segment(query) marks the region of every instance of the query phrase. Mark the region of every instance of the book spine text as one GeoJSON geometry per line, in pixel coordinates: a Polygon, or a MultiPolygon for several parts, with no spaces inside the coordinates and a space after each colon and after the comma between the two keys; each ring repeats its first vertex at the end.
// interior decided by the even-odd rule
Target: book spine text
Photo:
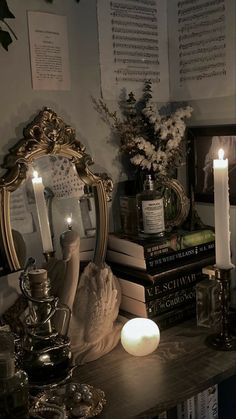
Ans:
{"type": "Polygon", "coordinates": [[[152,244],[146,244],[144,247],[144,258],[152,258],[161,254],[173,251],[182,250],[187,248],[214,241],[214,232],[211,230],[203,230],[201,231],[197,231],[190,233],[189,232],[183,233],[177,233],[170,238],[166,239],[161,242],[154,245],[152,244]]]}
{"type": "Polygon", "coordinates": [[[173,252],[169,254],[160,255],[155,258],[146,259],[146,267],[150,272],[155,269],[160,268],[160,270],[165,267],[168,267],[176,265],[181,261],[186,260],[184,261],[195,260],[201,257],[213,254],[215,249],[215,242],[210,242],[201,245],[197,245],[190,248],[185,249],[173,252]]]}
{"type": "Polygon", "coordinates": [[[150,301],[154,299],[163,295],[183,289],[187,288],[194,285],[202,279],[202,273],[200,269],[196,272],[187,273],[179,276],[162,278],[152,285],[145,287],[145,300],[150,301]]]}
{"type": "Polygon", "coordinates": [[[161,298],[158,298],[149,302],[150,303],[146,303],[147,313],[149,317],[155,316],[162,313],[166,312],[174,308],[195,300],[196,296],[196,292],[195,287],[191,287],[184,290],[180,290],[170,294],[166,295],[161,298]]]}

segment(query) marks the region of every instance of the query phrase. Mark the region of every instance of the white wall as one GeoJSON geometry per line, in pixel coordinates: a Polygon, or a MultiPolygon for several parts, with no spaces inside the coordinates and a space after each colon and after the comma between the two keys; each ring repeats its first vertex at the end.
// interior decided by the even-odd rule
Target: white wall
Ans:
{"type": "MultiPolygon", "coordinates": [[[[22,137],[22,129],[35,115],[44,106],[52,107],[65,121],[76,129],[78,139],[83,143],[96,162],[96,170],[105,171],[112,177],[115,183],[126,178],[118,157],[118,147],[109,141],[110,132],[93,108],[90,96],[100,97],[100,78],[96,8],[96,0],[80,0],[79,5],[73,0],[54,0],[53,5],[41,0],[8,0],[9,7],[17,19],[8,21],[18,36],[18,40],[14,41],[7,52],[0,47],[0,139],[0,164],[2,161],[2,157],[15,142],[22,137]],[[27,10],[50,12],[67,16],[68,28],[69,52],[71,76],[71,90],[66,92],[60,91],[32,91],[27,22],[27,10]]],[[[235,94],[230,97],[193,101],[194,114],[190,123],[195,125],[210,124],[235,123],[235,94]]],[[[231,208],[231,223],[233,260],[236,264],[236,234],[235,230],[236,216],[235,208],[231,208]]],[[[199,213],[205,223],[213,224],[212,206],[198,205],[199,213]]]]}
{"type": "Polygon", "coordinates": [[[1,113],[0,128],[1,142],[0,153],[5,154],[10,146],[22,137],[22,129],[42,107],[47,106],[52,107],[69,124],[75,128],[78,137],[93,157],[100,169],[112,174],[115,180],[119,178],[121,167],[115,160],[117,151],[109,142],[109,131],[93,108],[90,96],[100,97],[100,77],[97,33],[96,0],[82,0],[79,4],[72,0],[54,0],[53,5],[42,0],[9,0],[8,4],[16,19],[7,21],[15,31],[18,37],[9,47],[8,53],[1,47],[0,52],[0,64],[1,113]],[[71,78],[71,91],[33,91],[31,85],[31,77],[27,22],[27,10],[44,11],[67,16],[71,78]]]}

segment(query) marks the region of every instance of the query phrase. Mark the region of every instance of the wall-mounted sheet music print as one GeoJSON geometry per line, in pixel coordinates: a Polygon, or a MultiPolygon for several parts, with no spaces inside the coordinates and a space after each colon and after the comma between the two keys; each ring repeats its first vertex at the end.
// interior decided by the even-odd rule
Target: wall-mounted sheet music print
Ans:
{"type": "Polygon", "coordinates": [[[97,4],[101,79],[102,95],[105,100],[117,100],[123,88],[128,92],[133,91],[137,96],[141,94],[144,81],[148,79],[152,80],[153,92],[153,100],[169,100],[168,54],[167,33],[167,5],[166,0],[121,0],[115,1],[99,0],[97,4]]]}
{"type": "Polygon", "coordinates": [[[191,0],[171,0],[171,12],[168,16],[169,20],[169,34],[171,98],[175,100],[208,98],[224,96],[229,96],[235,94],[235,49],[236,45],[235,24],[235,13],[236,5],[235,0],[191,0]]]}

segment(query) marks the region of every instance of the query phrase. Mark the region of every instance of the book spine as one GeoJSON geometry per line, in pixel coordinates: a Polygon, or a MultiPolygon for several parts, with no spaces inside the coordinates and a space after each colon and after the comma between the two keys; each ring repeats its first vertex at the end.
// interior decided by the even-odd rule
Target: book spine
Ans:
{"type": "Polygon", "coordinates": [[[207,419],[218,419],[218,387],[217,385],[213,385],[207,389],[207,419]]]}
{"type": "Polygon", "coordinates": [[[195,414],[195,400],[194,396],[177,405],[177,419],[197,419],[197,417],[195,414]]]}
{"type": "Polygon", "coordinates": [[[159,255],[163,253],[180,250],[206,243],[215,241],[214,231],[209,229],[205,229],[199,231],[191,232],[187,232],[177,233],[169,238],[161,242],[154,245],[148,243],[144,245],[144,258],[152,258],[159,255]]]}
{"type": "Polygon", "coordinates": [[[206,257],[214,254],[215,248],[215,241],[203,244],[194,246],[189,248],[177,251],[172,252],[168,254],[160,255],[155,258],[146,259],[146,267],[147,271],[152,272],[155,270],[156,273],[158,269],[162,270],[166,267],[170,268],[171,267],[178,266],[179,262],[186,261],[195,260],[202,257],[206,257]]]}
{"type": "Polygon", "coordinates": [[[190,302],[195,301],[196,297],[196,293],[195,286],[186,289],[177,291],[174,293],[165,295],[165,296],[156,299],[144,304],[146,304],[146,309],[148,317],[152,317],[165,312],[169,311],[175,307],[178,307],[185,304],[186,303],[190,302]]]}
{"type": "Polygon", "coordinates": [[[207,403],[208,393],[208,389],[205,390],[201,392],[196,395],[196,416],[202,419],[207,419],[207,403]]]}
{"type": "Polygon", "coordinates": [[[190,305],[192,306],[187,306],[182,308],[182,310],[176,310],[174,309],[167,313],[166,312],[167,315],[162,317],[160,316],[155,317],[157,318],[152,318],[152,319],[158,326],[161,331],[165,330],[176,325],[177,325],[185,320],[188,320],[196,315],[196,310],[194,305],[190,305]]]}
{"type": "Polygon", "coordinates": [[[145,291],[145,301],[147,302],[164,295],[181,289],[185,289],[189,287],[197,284],[202,278],[202,272],[200,268],[195,272],[189,272],[185,274],[180,275],[176,274],[174,277],[170,277],[162,278],[152,285],[144,287],[145,291]]]}
{"type": "Polygon", "coordinates": [[[164,295],[172,293],[189,287],[198,284],[203,278],[202,273],[200,267],[194,272],[187,271],[186,273],[179,274],[176,272],[168,276],[160,278],[155,282],[149,285],[141,281],[137,278],[132,279],[129,275],[124,274],[120,277],[116,275],[120,285],[122,294],[140,301],[147,302],[151,301],[155,299],[164,295]]]}

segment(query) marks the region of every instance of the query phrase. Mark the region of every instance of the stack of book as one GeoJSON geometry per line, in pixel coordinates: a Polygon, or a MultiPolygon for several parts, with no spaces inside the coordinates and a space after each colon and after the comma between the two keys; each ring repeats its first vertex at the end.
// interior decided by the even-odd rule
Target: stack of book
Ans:
{"type": "Polygon", "coordinates": [[[161,329],[169,327],[194,316],[196,312],[196,284],[203,279],[202,268],[215,263],[215,238],[213,229],[207,228],[193,232],[180,230],[155,240],[142,239],[135,237],[130,238],[119,234],[110,234],[108,239],[107,262],[112,268],[113,272],[119,280],[122,292],[122,298],[120,308],[120,312],[126,319],[138,316],[150,318],[157,322],[161,329]]]}
{"type": "Polygon", "coordinates": [[[205,390],[177,405],[177,415],[176,419],[218,419],[218,385],[216,384],[211,386],[205,390]]]}
{"type": "Polygon", "coordinates": [[[216,384],[211,386],[203,391],[187,399],[181,403],[167,411],[164,411],[153,418],[154,419],[218,419],[219,415],[218,400],[218,385],[216,384]]]}

